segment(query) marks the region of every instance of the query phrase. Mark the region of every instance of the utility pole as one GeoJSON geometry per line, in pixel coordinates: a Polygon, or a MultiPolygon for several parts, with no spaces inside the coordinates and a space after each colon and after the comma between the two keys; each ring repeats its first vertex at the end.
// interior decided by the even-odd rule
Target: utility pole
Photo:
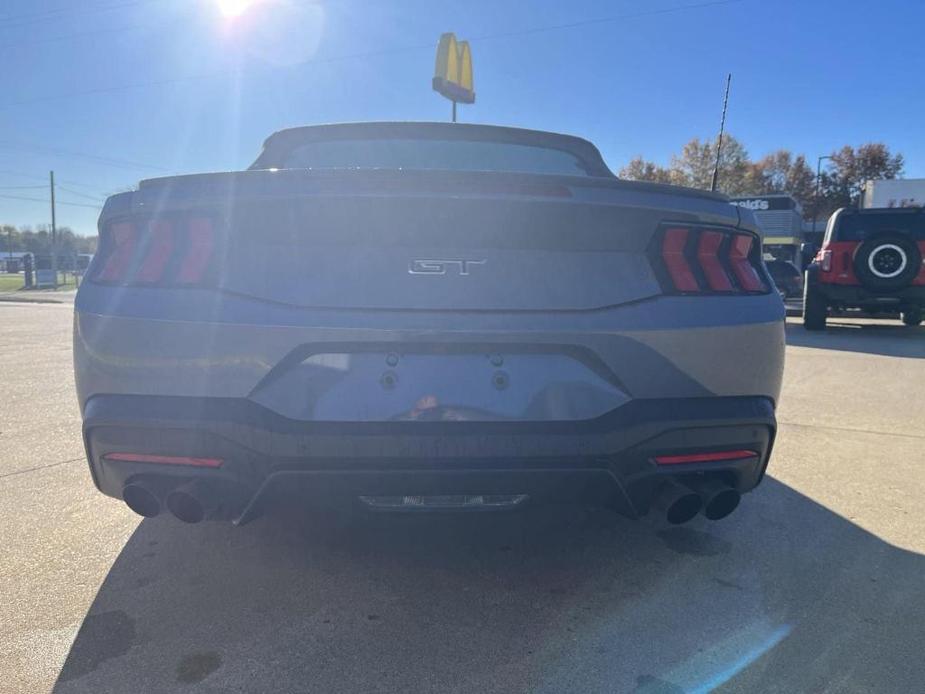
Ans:
{"type": "Polygon", "coordinates": [[[452,102],[452,122],[455,123],[457,122],[457,103],[454,99],[452,102]]]}
{"type": "Polygon", "coordinates": [[[54,171],[50,171],[50,190],[51,212],[51,267],[54,276],[53,285],[56,289],[58,284],[57,265],[56,223],[55,194],[54,171]]]}
{"type": "Polygon", "coordinates": [[[712,176],[711,191],[715,192],[717,188],[718,174],[718,170],[720,165],[722,145],[727,108],[731,79],[731,73],[727,73],[727,78],[722,112],[721,121],[721,126],[719,132],[717,144],[716,159],[712,176]]]}

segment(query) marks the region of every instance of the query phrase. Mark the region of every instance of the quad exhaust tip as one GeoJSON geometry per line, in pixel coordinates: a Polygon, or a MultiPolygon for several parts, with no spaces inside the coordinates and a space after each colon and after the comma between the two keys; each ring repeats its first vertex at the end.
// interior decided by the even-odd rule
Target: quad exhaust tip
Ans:
{"type": "Polygon", "coordinates": [[[158,516],[161,510],[161,503],[157,495],[148,487],[140,483],[128,483],[123,489],[122,496],[124,501],[129,508],[137,514],[147,518],[152,518],[158,516]]]}
{"type": "Polygon", "coordinates": [[[702,513],[709,520],[719,520],[731,514],[739,505],[742,496],[737,490],[728,484],[716,479],[704,481],[695,486],[703,501],[702,513]]]}
{"type": "Polygon", "coordinates": [[[215,498],[204,485],[197,481],[193,480],[182,485],[171,491],[165,499],[165,504],[170,512],[181,522],[193,524],[198,523],[210,516],[215,509],[215,498]]]}
{"type": "Polygon", "coordinates": [[[122,497],[127,506],[136,513],[146,518],[152,518],[159,515],[164,507],[175,517],[182,522],[193,524],[209,518],[216,509],[216,497],[211,488],[195,480],[184,483],[172,489],[163,480],[143,481],[132,481],[123,488],[122,497]],[[165,486],[170,490],[165,496],[165,486]]]}
{"type": "Polygon", "coordinates": [[[682,484],[672,479],[664,484],[653,501],[653,507],[663,512],[666,520],[671,524],[682,524],[691,520],[700,513],[709,520],[714,521],[724,518],[732,513],[739,505],[742,495],[728,483],[716,479],[682,484]]]}
{"type": "Polygon", "coordinates": [[[669,480],[662,488],[654,500],[653,506],[663,512],[667,521],[674,525],[686,523],[694,518],[701,510],[703,506],[703,501],[697,492],[673,480],[669,480]]]}

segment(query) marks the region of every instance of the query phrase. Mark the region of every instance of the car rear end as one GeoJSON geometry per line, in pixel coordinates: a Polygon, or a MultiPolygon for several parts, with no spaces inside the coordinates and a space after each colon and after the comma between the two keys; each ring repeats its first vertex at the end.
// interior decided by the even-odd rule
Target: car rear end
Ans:
{"type": "Polygon", "coordinates": [[[925,214],[920,208],[891,208],[858,210],[844,208],[835,212],[829,220],[823,245],[806,273],[804,303],[804,325],[809,329],[823,329],[828,310],[860,309],[872,315],[899,312],[907,325],[919,325],[925,308],[925,214]]]}
{"type": "Polygon", "coordinates": [[[407,126],[400,136],[494,142],[513,137],[519,145],[568,151],[582,161],[583,172],[280,168],[261,160],[253,171],[158,179],[109,199],[100,219],[101,245],[76,300],[74,345],[76,377],[88,458],[96,486],[147,516],[168,509],[184,521],[223,517],[244,523],[283,495],[309,503],[355,503],[372,510],[498,510],[554,498],[606,504],[635,518],[657,505],[676,523],[698,512],[721,518],[760,481],[771,451],[783,361],[783,307],[764,270],[755,219],[714,194],[614,179],[584,141],[538,133],[459,126],[407,126]]]}

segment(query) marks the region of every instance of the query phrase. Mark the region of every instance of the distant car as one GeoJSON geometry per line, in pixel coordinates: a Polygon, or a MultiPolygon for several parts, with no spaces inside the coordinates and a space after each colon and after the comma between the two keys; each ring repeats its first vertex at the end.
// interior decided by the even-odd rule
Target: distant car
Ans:
{"type": "Polygon", "coordinates": [[[275,133],[249,171],[159,178],[107,199],[99,221],[100,245],[76,299],[74,360],[87,456],[97,488],[147,517],[166,509],[184,522],[226,517],[243,524],[282,495],[308,503],[349,503],[371,511],[498,510],[553,498],[601,503],[635,518],[656,507],[674,524],[702,514],[712,521],[728,515],[763,477],[776,432],[775,408],[781,385],[784,343],[783,306],[765,270],[754,214],[708,192],[615,178],[591,143],[575,137],[511,128],[443,123],[377,123],[296,128],[275,133]]]}
{"type": "Polygon", "coordinates": [[[807,330],[823,330],[830,310],[861,309],[871,316],[901,314],[902,320],[907,326],[916,326],[922,322],[925,305],[925,213],[921,208],[839,209],[829,220],[823,245],[806,272],[804,294],[803,323],[807,330]]]}
{"type": "Polygon", "coordinates": [[[774,259],[766,261],[766,266],[773,281],[783,298],[787,299],[797,297],[801,297],[803,293],[803,276],[799,269],[794,265],[787,261],[774,259]]]}

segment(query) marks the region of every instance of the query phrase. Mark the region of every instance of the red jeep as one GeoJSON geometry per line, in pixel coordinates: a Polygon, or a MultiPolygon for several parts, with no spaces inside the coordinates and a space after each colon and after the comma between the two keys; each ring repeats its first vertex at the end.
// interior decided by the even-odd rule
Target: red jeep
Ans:
{"type": "Polygon", "coordinates": [[[901,312],[903,322],[910,326],[920,325],[925,305],[925,211],[921,208],[858,209],[843,208],[836,211],[829,220],[823,245],[806,271],[804,286],[803,324],[808,331],[825,329],[828,310],[861,309],[870,314],[901,312]]]}

